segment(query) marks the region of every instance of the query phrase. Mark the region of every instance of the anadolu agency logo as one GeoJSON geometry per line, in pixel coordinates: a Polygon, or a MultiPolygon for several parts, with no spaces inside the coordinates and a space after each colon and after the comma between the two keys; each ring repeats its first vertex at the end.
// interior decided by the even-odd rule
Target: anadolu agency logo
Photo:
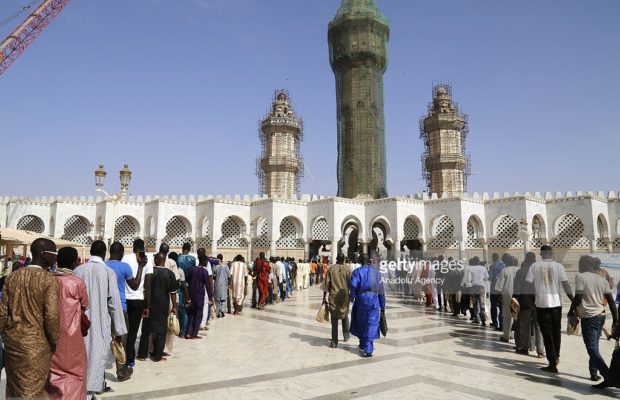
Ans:
{"type": "Polygon", "coordinates": [[[417,260],[412,261],[408,260],[400,260],[396,261],[380,261],[380,269],[382,276],[382,282],[390,284],[414,284],[418,283],[424,285],[443,285],[444,278],[435,276],[438,272],[444,275],[454,271],[462,271],[465,266],[462,260],[443,261],[417,260]],[[418,271],[428,270],[427,277],[422,277],[418,271]]]}

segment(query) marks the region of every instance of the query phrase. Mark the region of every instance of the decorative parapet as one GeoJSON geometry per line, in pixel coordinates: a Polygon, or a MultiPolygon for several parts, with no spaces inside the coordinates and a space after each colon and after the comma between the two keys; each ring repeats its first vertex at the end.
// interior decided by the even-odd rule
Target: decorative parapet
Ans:
{"type": "MultiPolygon", "coordinates": [[[[390,199],[392,201],[402,202],[414,204],[423,204],[423,203],[422,199],[414,196],[408,195],[410,196],[397,196],[385,199],[380,199],[382,200],[386,200],[390,199]]],[[[375,201],[377,202],[372,202],[375,203],[379,203],[383,201],[375,201]]]]}
{"type": "MultiPolygon", "coordinates": [[[[538,192],[514,192],[494,193],[484,192],[462,193],[448,197],[442,197],[435,193],[422,193],[377,199],[365,198],[356,198],[352,199],[339,197],[313,194],[303,194],[292,199],[278,198],[270,198],[266,195],[255,194],[216,195],[148,195],[128,196],[121,204],[140,205],[161,202],[172,204],[195,205],[215,202],[244,205],[253,204],[263,204],[269,201],[285,204],[299,204],[336,202],[361,205],[366,204],[379,204],[400,201],[418,204],[456,201],[464,201],[485,204],[489,204],[523,200],[537,202],[542,204],[581,200],[594,200],[607,203],[620,201],[620,193],[613,191],[606,192],[600,191],[570,191],[566,192],[546,192],[542,194],[538,192]]],[[[106,201],[102,196],[0,196],[0,204],[5,204],[13,203],[39,205],[50,205],[56,203],[64,203],[88,205],[93,205],[106,201]]]]}

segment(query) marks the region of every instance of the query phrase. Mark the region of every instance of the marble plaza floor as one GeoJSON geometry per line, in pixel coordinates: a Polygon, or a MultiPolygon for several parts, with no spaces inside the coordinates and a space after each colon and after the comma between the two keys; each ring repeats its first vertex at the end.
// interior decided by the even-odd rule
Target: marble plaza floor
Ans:
{"type": "MultiPolygon", "coordinates": [[[[349,399],[507,399],[591,399],[620,397],[620,390],[595,391],[590,388],[586,351],[580,336],[563,336],[560,374],[552,375],[540,371],[538,367],[546,365],[546,359],[516,355],[511,344],[499,342],[499,333],[435,311],[400,295],[388,295],[387,312],[389,328],[388,336],[377,341],[374,356],[367,359],[360,358],[355,337],[335,349],[328,348],[330,327],[313,321],[323,294],[314,286],[277,305],[268,306],[265,311],[258,311],[246,306],[242,317],[229,316],[212,322],[204,340],[176,340],[173,356],[164,362],[138,362],[131,380],[118,384],[112,369],[107,371],[108,383],[114,391],[97,398],[124,400],[135,399],[349,399]]],[[[602,355],[609,361],[613,348],[613,341],[601,340],[602,355]]]]}

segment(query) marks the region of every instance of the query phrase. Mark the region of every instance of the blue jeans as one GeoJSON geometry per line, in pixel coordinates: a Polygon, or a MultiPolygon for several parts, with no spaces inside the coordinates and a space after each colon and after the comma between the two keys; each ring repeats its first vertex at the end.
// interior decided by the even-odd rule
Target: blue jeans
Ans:
{"type": "Polygon", "coordinates": [[[490,315],[491,313],[491,319],[493,327],[498,327],[503,330],[503,308],[499,305],[502,297],[501,293],[491,293],[490,296],[491,310],[490,315]]]}
{"type": "Polygon", "coordinates": [[[589,356],[589,369],[591,374],[595,374],[597,369],[606,382],[608,379],[609,369],[604,360],[601,356],[599,350],[599,342],[602,330],[606,318],[604,314],[590,318],[581,318],[581,327],[583,340],[589,356]]]}
{"type": "Polygon", "coordinates": [[[189,318],[188,309],[185,304],[186,302],[185,296],[182,287],[178,293],[178,305],[177,310],[178,308],[177,315],[179,320],[180,326],[180,331],[179,336],[184,338],[187,332],[189,323],[189,318]]]}

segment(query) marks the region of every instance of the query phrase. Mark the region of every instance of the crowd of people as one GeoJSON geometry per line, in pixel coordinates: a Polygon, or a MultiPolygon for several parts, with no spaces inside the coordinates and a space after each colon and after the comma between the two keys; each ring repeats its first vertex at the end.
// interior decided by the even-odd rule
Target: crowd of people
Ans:
{"type": "Polygon", "coordinates": [[[172,355],[175,339],[202,339],[211,319],[241,314],[245,297],[251,298],[251,307],[261,310],[268,304],[276,304],[290,298],[296,290],[319,285],[330,297],[330,305],[340,304],[341,314],[332,309],[332,324],[336,328],[331,347],[337,347],[337,321],[341,319],[346,341],[350,332],[360,338],[360,349],[365,357],[372,356],[372,342],[378,335],[379,309],[386,307],[381,276],[364,255],[360,264],[351,263],[340,254],[335,265],[329,266],[329,257],[316,257],[307,261],[278,257],[266,258],[262,252],[254,262],[247,263],[240,254],[231,262],[224,262],[223,256],[209,257],[204,247],[197,249],[196,257],[190,254],[191,244],[184,243],[181,254],[173,253],[165,242],[154,255],[148,257],[143,239],[135,239],[131,253],[126,254],[123,244],[114,241],[108,249],[103,241],[92,242],[89,259],[82,263],[75,248],[67,247],[57,250],[54,241],[42,238],[34,241],[30,248],[32,257],[7,264],[0,279],[0,336],[4,341],[4,364],[7,378],[6,397],[14,398],[91,399],[110,390],[105,379],[106,365],[113,355],[118,383],[130,379],[137,362],[151,360],[157,363],[172,355]],[[353,302],[352,323],[349,328],[349,299],[353,302]]]}
{"type": "MultiPolygon", "coordinates": [[[[105,381],[106,363],[113,353],[119,383],[130,379],[137,361],[161,362],[173,353],[175,339],[202,340],[212,318],[241,315],[245,298],[251,298],[251,306],[259,310],[290,298],[295,291],[317,285],[323,292],[323,303],[331,315],[331,348],[337,348],[339,340],[338,325],[342,325],[343,341],[348,341],[351,334],[358,337],[361,356],[372,357],[373,342],[385,328],[385,308],[384,277],[378,265],[363,254],[350,260],[340,253],[333,264],[327,257],[305,261],[279,257],[266,258],[262,251],[256,260],[247,264],[240,254],[230,262],[224,262],[223,256],[210,257],[204,248],[198,249],[195,257],[188,242],[183,245],[181,255],[171,251],[167,244],[162,244],[157,253],[147,257],[144,240],[136,239],[129,255],[121,243],[115,241],[108,250],[104,241],[92,242],[89,259],[82,264],[75,249],[68,247],[57,250],[54,241],[41,238],[31,244],[31,260],[12,264],[11,269],[0,278],[0,334],[7,380],[6,398],[89,399],[110,390],[105,381]]],[[[587,256],[580,257],[574,295],[563,266],[554,260],[550,246],[542,246],[539,261],[534,253],[527,253],[520,267],[515,256],[493,254],[489,268],[476,256],[463,265],[440,256],[419,264],[424,267],[404,272],[423,280],[411,279],[409,285],[399,280],[396,289],[414,297],[440,312],[450,312],[454,318],[468,318],[474,323],[501,331],[500,341],[509,342],[514,338],[516,354],[528,355],[531,350],[549,362],[542,371],[557,373],[560,360],[562,308],[562,292],[572,301],[567,315],[570,322],[580,321],[583,339],[589,358],[588,367],[592,381],[603,379],[595,388],[609,388],[609,368],[599,350],[599,339],[603,333],[610,339],[620,337],[616,304],[620,299],[612,296],[613,281],[597,259],[587,256]],[[607,306],[613,321],[611,332],[605,328],[607,306]],[[486,307],[488,286],[490,311],[486,307]],[[442,268],[446,264],[460,267],[442,268]]]]}
{"type": "Polygon", "coordinates": [[[486,262],[476,257],[471,258],[460,268],[441,268],[442,265],[453,265],[454,259],[441,256],[419,263],[424,266],[404,273],[411,274],[410,285],[403,285],[400,279],[396,290],[411,296],[440,312],[450,312],[454,318],[469,318],[472,323],[502,332],[498,339],[503,342],[514,340],[514,352],[523,356],[535,351],[538,358],[546,358],[549,364],[540,369],[546,372],[557,373],[560,360],[563,300],[563,294],[569,299],[570,307],[567,316],[572,328],[579,324],[589,360],[588,365],[590,380],[595,381],[604,379],[593,387],[600,389],[610,387],[608,366],[599,350],[599,339],[604,334],[607,339],[620,338],[617,304],[620,304],[620,283],[616,289],[618,293],[615,300],[612,293],[613,280],[602,266],[600,260],[587,255],[580,257],[574,287],[574,293],[563,265],[553,260],[553,251],[550,246],[541,246],[540,259],[532,252],[528,252],[519,266],[517,258],[507,253],[492,255],[492,264],[487,267],[486,262]],[[606,328],[606,306],[612,319],[611,331],[606,328]],[[487,313],[487,293],[491,311],[487,313]]]}
{"type": "Polygon", "coordinates": [[[305,288],[323,279],[311,273],[311,263],[296,263],[293,259],[273,258],[267,261],[263,252],[255,262],[246,263],[240,254],[230,262],[224,262],[223,256],[210,257],[204,248],[198,248],[195,257],[188,242],[183,245],[181,254],[174,253],[165,242],[154,255],[146,255],[144,240],[135,239],[131,253],[125,254],[123,243],[113,242],[108,250],[104,241],[93,241],[87,262],[82,263],[75,248],[67,247],[57,250],[54,241],[42,238],[34,241],[30,247],[31,258],[11,259],[4,268],[0,282],[0,337],[5,342],[0,347],[0,366],[6,366],[6,398],[91,399],[110,390],[105,381],[105,368],[112,354],[116,364],[117,381],[122,382],[130,379],[137,361],[163,362],[173,353],[175,339],[197,340],[203,338],[213,318],[223,318],[228,314],[236,317],[242,313],[245,298],[251,291],[252,307],[260,308],[289,298],[295,290],[305,288]]]}

